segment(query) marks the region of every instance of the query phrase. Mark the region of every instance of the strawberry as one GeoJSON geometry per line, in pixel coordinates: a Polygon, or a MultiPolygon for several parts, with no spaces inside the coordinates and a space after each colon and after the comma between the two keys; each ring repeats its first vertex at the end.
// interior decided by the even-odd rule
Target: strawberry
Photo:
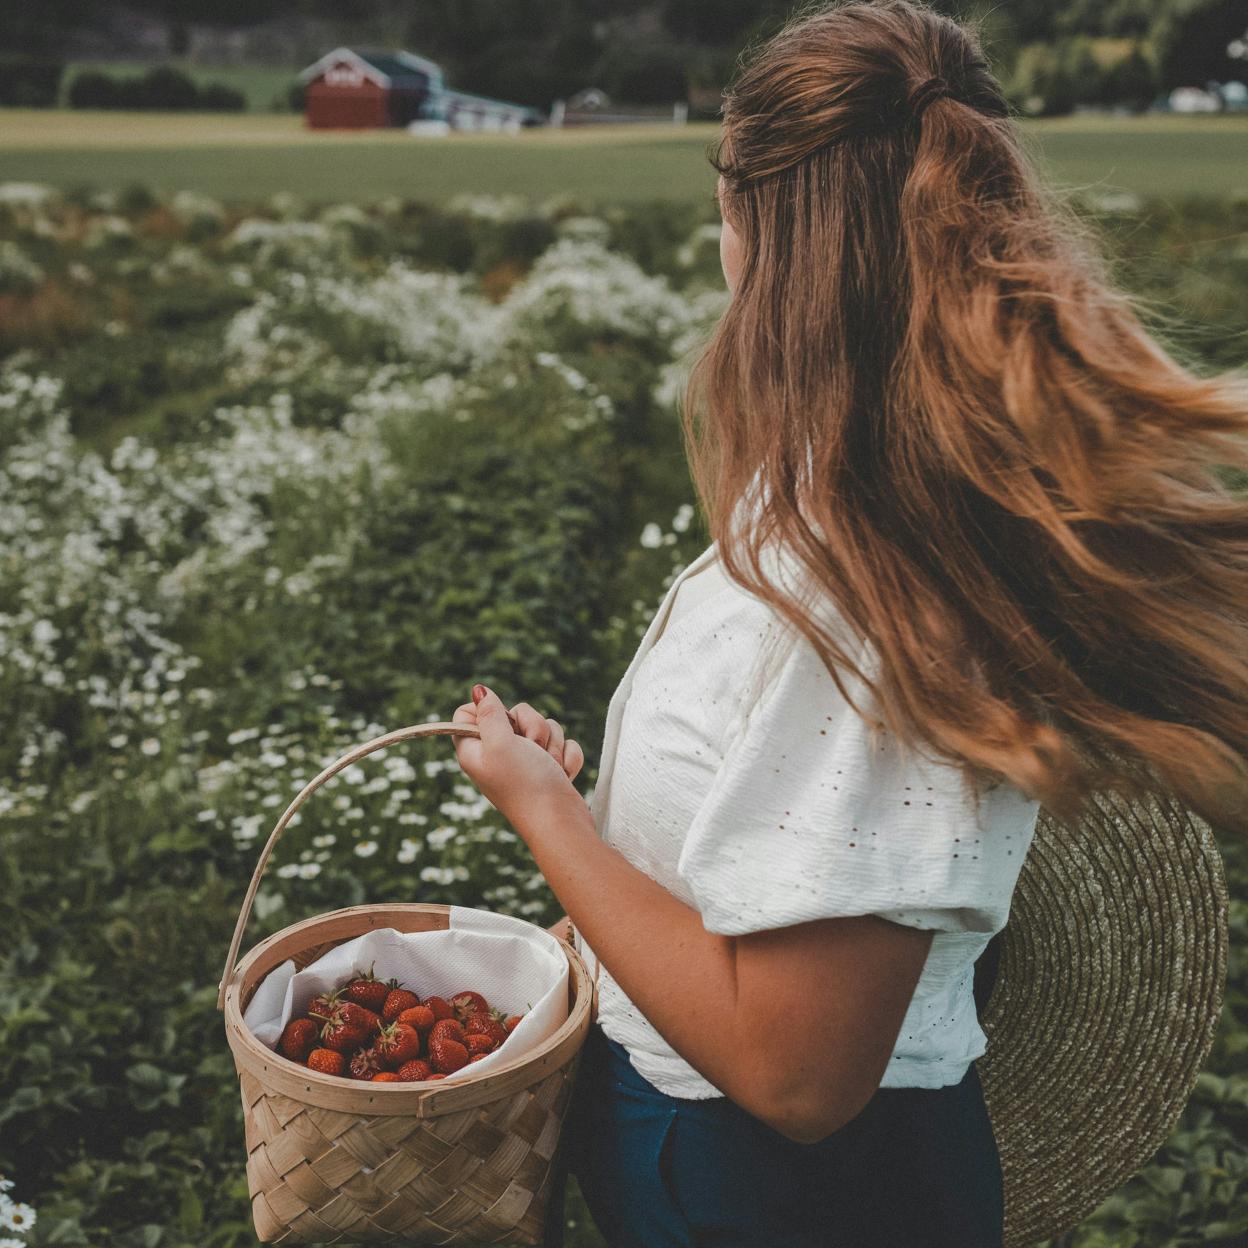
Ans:
{"type": "Polygon", "coordinates": [[[429,996],[423,1003],[432,1010],[436,1021],[452,1018],[456,1015],[451,1005],[444,998],[436,996],[429,996]]]}
{"type": "Polygon", "coordinates": [[[378,1031],[382,1024],[381,1016],[364,1006],[351,1001],[345,1001],[340,1003],[339,1007],[348,1021],[365,1029],[367,1034],[372,1034],[378,1031]]]}
{"type": "Polygon", "coordinates": [[[400,1076],[391,1071],[382,1071],[372,1076],[372,1081],[377,1082],[396,1082],[400,1081],[400,1076]]]}
{"type": "Polygon", "coordinates": [[[307,1058],[307,1066],[314,1071],[324,1074],[340,1076],[344,1073],[345,1059],[342,1053],[331,1049],[323,1048],[314,1048],[307,1058]]]}
{"type": "Polygon", "coordinates": [[[488,1011],[488,1004],[484,996],[478,992],[467,990],[453,995],[450,1003],[457,1017],[461,1023],[466,1023],[474,1013],[488,1011]]]}
{"type": "Polygon", "coordinates": [[[485,1053],[476,1053],[469,1058],[469,1064],[471,1064],[484,1059],[488,1055],[485,1053]]]}
{"type": "Polygon", "coordinates": [[[307,1018],[296,1018],[287,1023],[278,1042],[279,1051],[292,1061],[303,1062],[316,1046],[318,1035],[318,1027],[314,1020],[307,1018]]]}
{"type": "Polygon", "coordinates": [[[359,1080],[370,1080],[385,1067],[385,1063],[377,1047],[362,1048],[351,1057],[349,1066],[351,1078],[359,1080]]]}
{"type": "Polygon", "coordinates": [[[360,1047],[368,1040],[370,1032],[363,1025],[350,1021],[344,1011],[346,1003],[338,1003],[328,1015],[312,1015],[324,1024],[321,1029],[321,1038],[325,1047],[344,1053],[360,1047]]]}
{"type": "Polygon", "coordinates": [[[380,1013],[390,990],[387,984],[375,977],[372,965],[367,972],[357,976],[346,984],[343,992],[348,1000],[366,1008],[375,1013],[380,1013]]]}
{"type": "Polygon", "coordinates": [[[513,1015],[506,1019],[504,1025],[506,1031],[509,1036],[512,1033],[522,1020],[522,1016],[518,1015],[513,1015]]]}
{"type": "Polygon", "coordinates": [[[463,1045],[466,1037],[461,1025],[456,1019],[440,1019],[435,1023],[428,1036],[428,1042],[431,1048],[435,1040],[450,1039],[463,1045]]]}
{"type": "Polygon", "coordinates": [[[421,1049],[421,1039],[419,1034],[414,1028],[397,1021],[383,1026],[376,1041],[376,1049],[383,1063],[392,1068],[396,1068],[418,1057],[421,1049]]]}
{"type": "Polygon", "coordinates": [[[464,1045],[453,1039],[439,1037],[430,1041],[430,1055],[434,1070],[440,1073],[447,1074],[453,1073],[468,1063],[469,1055],[464,1045]]]}
{"type": "Polygon", "coordinates": [[[318,1015],[328,1015],[340,1003],[342,996],[342,989],[336,989],[331,992],[318,995],[311,1000],[307,1008],[309,1016],[318,1015]]]}
{"type": "Polygon", "coordinates": [[[402,1012],[398,1017],[397,1021],[412,1027],[423,1036],[430,1030],[436,1021],[433,1011],[426,1005],[417,1005],[402,1012]]]}
{"type": "Polygon", "coordinates": [[[383,1005],[382,1014],[384,1021],[389,1022],[397,1021],[399,1015],[405,1010],[420,1004],[419,998],[415,993],[400,987],[394,987],[389,992],[383,1005]]]}
{"type": "Polygon", "coordinates": [[[405,1063],[399,1068],[397,1073],[400,1080],[407,1081],[425,1081],[430,1077],[431,1068],[428,1062],[422,1059],[414,1059],[405,1063]]]}
{"type": "Polygon", "coordinates": [[[488,1037],[492,1040],[495,1047],[504,1042],[508,1034],[505,1027],[490,1014],[480,1012],[470,1016],[464,1027],[465,1036],[480,1035],[488,1037]]]}
{"type": "Polygon", "coordinates": [[[441,1072],[430,1073],[429,1079],[430,1081],[444,1079],[446,1078],[446,1073],[441,1072]]]}
{"type": "Polygon", "coordinates": [[[471,1055],[487,1054],[497,1046],[490,1036],[484,1034],[474,1033],[466,1036],[465,1046],[471,1055]]]}

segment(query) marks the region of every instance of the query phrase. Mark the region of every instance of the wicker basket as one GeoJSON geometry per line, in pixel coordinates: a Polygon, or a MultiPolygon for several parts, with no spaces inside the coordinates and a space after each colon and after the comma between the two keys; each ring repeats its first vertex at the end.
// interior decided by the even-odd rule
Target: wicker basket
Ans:
{"type": "Polygon", "coordinates": [[[303,968],[337,944],[381,927],[407,932],[447,929],[450,906],[417,903],[354,906],[296,923],[269,937],[235,963],[259,882],[278,837],[303,801],[334,774],[368,754],[402,741],[432,735],[477,736],[476,726],[441,722],[405,727],[357,746],[310,781],[282,814],[263,849],[238,918],[218,995],[242,1093],[247,1154],[247,1175],[257,1236],[264,1243],[403,1241],[412,1244],[540,1244],[549,1198],[561,1174],[555,1155],[586,1035],[596,1011],[595,987],[578,952],[561,942],[570,964],[568,1019],[536,1049],[477,1078],[402,1084],[353,1082],[312,1071],[280,1057],[257,1039],[243,1023],[243,1012],[262,978],[288,958],[303,968]]]}

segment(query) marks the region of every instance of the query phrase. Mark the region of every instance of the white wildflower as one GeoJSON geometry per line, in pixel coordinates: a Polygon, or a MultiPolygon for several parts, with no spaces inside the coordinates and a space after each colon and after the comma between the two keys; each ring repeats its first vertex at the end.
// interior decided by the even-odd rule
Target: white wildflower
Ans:
{"type": "Polygon", "coordinates": [[[444,885],[452,883],[455,878],[455,871],[450,868],[430,865],[422,868],[420,872],[420,877],[422,881],[430,882],[444,885]]]}
{"type": "Polygon", "coordinates": [[[426,838],[429,844],[438,850],[442,848],[456,837],[459,829],[451,825],[445,825],[434,829],[426,834],[426,838]]]}
{"type": "Polygon", "coordinates": [[[29,1205],[24,1203],[11,1201],[8,1196],[0,1197],[0,1227],[10,1230],[21,1232],[27,1231],[35,1225],[36,1217],[35,1210],[29,1205]]]}
{"type": "Polygon", "coordinates": [[[254,839],[260,834],[262,819],[261,815],[253,815],[236,819],[233,834],[236,840],[246,842],[254,839]]]}

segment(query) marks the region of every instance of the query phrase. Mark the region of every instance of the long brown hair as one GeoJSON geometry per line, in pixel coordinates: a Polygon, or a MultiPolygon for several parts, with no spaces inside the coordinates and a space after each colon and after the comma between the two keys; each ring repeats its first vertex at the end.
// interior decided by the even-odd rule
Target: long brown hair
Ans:
{"type": "Polygon", "coordinates": [[[721,210],[742,240],[741,271],[727,309],[691,374],[681,416],[695,484],[728,576],[769,602],[813,643],[845,697],[839,669],[855,672],[876,701],[859,714],[979,780],[1006,778],[1060,816],[1075,816],[1092,791],[1172,792],[1215,824],[1243,816],[1248,781],[1248,500],[1235,495],[1227,469],[1248,469],[1248,390],[1232,376],[1200,378],[1150,337],[1136,302],[1113,286],[1091,228],[1035,175],[974,31],[907,0],[802,6],[771,39],[747,53],[724,99],[722,134],[709,157],[722,176],[721,210]],[[857,665],[836,634],[764,571],[764,546],[781,543],[879,658],[878,674],[857,665]],[[764,500],[747,530],[732,521],[754,481],[764,500]]]}

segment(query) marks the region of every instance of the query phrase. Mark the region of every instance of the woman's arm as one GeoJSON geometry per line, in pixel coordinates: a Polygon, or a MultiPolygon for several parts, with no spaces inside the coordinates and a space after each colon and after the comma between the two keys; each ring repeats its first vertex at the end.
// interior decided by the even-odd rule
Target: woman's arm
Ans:
{"type": "Polygon", "coordinates": [[[856,1115],[878,1089],[934,935],[870,915],[825,919],[734,937],[707,932],[699,914],[599,839],[591,812],[571,782],[584,759],[578,745],[565,739],[561,727],[521,702],[509,713],[497,696],[479,686],[480,702],[456,708],[455,722],[476,722],[480,738],[456,738],[457,755],[466,773],[525,840],[556,897],[621,987],[676,1052],[740,1107],[792,1139],[807,1142],[824,1138],[856,1115]]]}
{"type": "Polygon", "coordinates": [[[878,1089],[934,935],[871,916],[825,919],[733,938],[707,932],[698,914],[600,839],[584,801],[571,789],[518,812],[511,822],[527,844],[560,903],[624,991],[674,1050],[733,1101],[789,1138],[804,1142],[819,1141],[852,1119],[878,1089]]]}

